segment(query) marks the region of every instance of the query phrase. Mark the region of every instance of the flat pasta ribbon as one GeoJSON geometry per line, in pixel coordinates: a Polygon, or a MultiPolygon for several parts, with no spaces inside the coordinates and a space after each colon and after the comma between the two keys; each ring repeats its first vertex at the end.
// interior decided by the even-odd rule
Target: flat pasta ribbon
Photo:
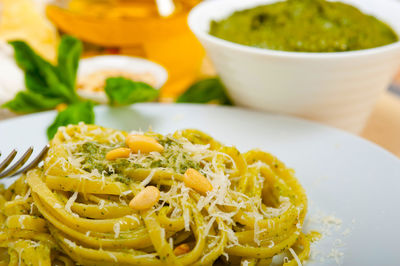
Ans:
{"type": "Polygon", "coordinates": [[[258,150],[241,153],[234,147],[225,146],[199,130],[182,130],[166,136],[147,131],[145,135],[153,138],[163,146],[163,152],[131,153],[128,158],[105,159],[106,152],[117,148],[126,147],[125,140],[128,133],[92,125],[80,124],[61,128],[51,142],[51,146],[42,166],[28,172],[7,189],[0,187],[0,265],[195,265],[225,264],[230,265],[269,265],[277,255],[283,255],[282,265],[295,265],[306,260],[310,252],[310,238],[301,231],[307,210],[307,198],[305,192],[291,170],[271,154],[258,150]],[[160,200],[147,210],[137,211],[129,207],[129,201],[149,184],[160,190],[160,200]],[[184,184],[184,172],[190,168],[200,172],[212,185],[212,190],[202,194],[184,184]],[[182,253],[175,252],[182,244],[187,249],[182,253]]]}

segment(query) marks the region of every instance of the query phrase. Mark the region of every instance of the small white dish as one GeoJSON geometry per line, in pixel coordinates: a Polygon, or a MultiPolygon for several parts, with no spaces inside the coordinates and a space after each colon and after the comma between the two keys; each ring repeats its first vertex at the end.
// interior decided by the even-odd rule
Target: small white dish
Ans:
{"type": "MultiPolygon", "coordinates": [[[[191,29],[205,47],[232,99],[237,105],[268,111],[290,114],[318,121],[356,133],[361,131],[379,95],[390,83],[400,65],[400,42],[370,49],[346,52],[324,53],[288,52],[249,47],[220,39],[209,34],[209,28],[211,20],[219,20],[227,17],[235,11],[246,9],[260,5],[276,2],[276,0],[220,0],[202,2],[191,11],[188,22],[191,29]]],[[[365,13],[373,15],[388,24],[400,35],[400,2],[393,0],[343,0],[343,2],[353,5],[365,13]]]]}
{"type": "MultiPolygon", "coordinates": [[[[306,191],[309,202],[306,224],[308,229],[317,230],[323,234],[323,239],[315,243],[312,253],[313,260],[307,261],[307,265],[337,265],[335,258],[343,265],[398,265],[400,260],[398,241],[400,237],[399,221],[400,185],[400,160],[393,155],[374,144],[342,131],[311,122],[291,117],[229,107],[179,104],[172,105],[148,103],[129,106],[122,108],[112,108],[105,106],[99,106],[95,108],[97,124],[127,131],[152,129],[156,132],[171,133],[178,129],[196,128],[204,131],[227,145],[235,145],[241,151],[257,148],[270,152],[296,171],[296,175],[306,191]]],[[[45,131],[56,115],[55,110],[21,117],[0,122],[0,150],[5,154],[13,148],[23,151],[34,144],[36,154],[47,142],[45,131]]],[[[4,179],[0,182],[10,183],[10,179],[4,179]]]]}
{"type": "MultiPolygon", "coordinates": [[[[98,71],[118,71],[133,74],[149,74],[153,76],[154,80],[153,86],[157,89],[161,88],[164,85],[168,78],[168,73],[162,66],[154,62],[142,58],[117,55],[104,55],[102,56],[97,56],[81,59],[79,65],[77,79],[78,84],[84,78],[98,71]]],[[[96,102],[105,104],[109,101],[104,91],[93,91],[77,89],[79,96],[83,98],[92,100],[96,102]]]]}

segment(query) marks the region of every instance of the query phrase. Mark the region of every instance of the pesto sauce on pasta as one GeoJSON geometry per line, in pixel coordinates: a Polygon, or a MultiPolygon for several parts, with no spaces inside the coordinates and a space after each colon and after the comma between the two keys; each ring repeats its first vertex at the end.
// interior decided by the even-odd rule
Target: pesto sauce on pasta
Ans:
{"type": "Polygon", "coordinates": [[[3,265],[30,262],[37,265],[187,265],[193,266],[222,264],[237,265],[268,265],[276,255],[288,258],[281,262],[286,266],[295,265],[299,261],[303,262],[310,256],[310,240],[315,235],[303,234],[302,228],[307,210],[307,196],[291,170],[271,154],[256,149],[242,153],[234,147],[226,146],[199,130],[183,130],[164,136],[151,132],[144,133],[163,145],[163,151],[142,154],[131,152],[129,158],[106,161],[105,156],[109,150],[126,146],[127,133],[97,126],[81,124],[76,126],[61,127],[52,141],[43,165],[28,172],[7,189],[0,188],[0,262],[3,265]],[[150,186],[159,192],[159,197],[149,208],[138,210],[127,204],[150,186]],[[183,174],[187,168],[197,168],[199,174],[211,184],[212,188],[202,194],[186,182],[183,174]],[[187,250],[183,255],[174,251],[182,244],[186,245],[187,250]]]}
{"type": "Polygon", "coordinates": [[[109,146],[94,142],[87,142],[77,147],[78,154],[79,154],[83,157],[82,165],[83,169],[90,172],[95,169],[100,173],[104,173],[108,175],[115,174],[123,174],[127,171],[134,169],[139,169],[148,168],[153,169],[158,168],[171,169],[176,172],[183,174],[188,168],[199,169],[200,166],[198,162],[194,161],[189,154],[182,149],[182,144],[180,144],[171,138],[165,138],[158,140],[166,149],[160,154],[156,153],[150,154],[145,154],[141,156],[135,156],[128,158],[121,158],[111,161],[106,160],[105,156],[108,151],[125,145],[120,143],[109,146]]]}

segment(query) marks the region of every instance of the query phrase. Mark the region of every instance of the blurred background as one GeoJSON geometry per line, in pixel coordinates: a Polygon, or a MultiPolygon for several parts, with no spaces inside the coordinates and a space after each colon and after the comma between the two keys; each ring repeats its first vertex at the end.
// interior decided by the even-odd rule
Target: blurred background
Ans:
{"type": "MultiPolygon", "coordinates": [[[[0,38],[3,43],[1,47],[2,59],[11,53],[5,44],[6,40],[21,39],[29,43],[47,59],[54,60],[58,41],[61,35],[66,33],[79,38],[84,44],[83,58],[97,55],[110,54],[126,55],[146,58],[161,65],[167,69],[169,78],[162,90],[161,97],[162,101],[169,101],[177,96],[197,78],[204,60],[204,51],[200,44],[190,30],[186,23],[188,12],[201,0],[163,0],[159,1],[151,0],[137,0],[133,1],[125,0],[57,0],[53,1],[43,0],[1,0],[0,29],[0,38]]],[[[21,84],[11,85],[10,90],[15,90],[21,84]]],[[[2,82],[7,83],[6,79],[2,82]]]]}
{"type": "MultiPolygon", "coordinates": [[[[10,40],[21,39],[27,42],[45,58],[51,60],[55,59],[57,45],[61,34],[69,34],[79,38],[84,43],[84,50],[83,57],[107,54],[116,54],[143,57],[160,64],[167,69],[169,76],[168,83],[162,88],[161,101],[170,101],[178,95],[192,83],[202,75],[212,75],[214,71],[212,66],[206,58],[204,50],[190,30],[186,23],[188,12],[202,0],[52,0],[0,0],[0,54],[1,58],[0,71],[0,99],[12,98],[12,93],[22,88],[21,77],[11,57],[13,52],[6,42],[10,40]]],[[[389,89],[393,93],[400,94],[400,72],[389,89]]]]}

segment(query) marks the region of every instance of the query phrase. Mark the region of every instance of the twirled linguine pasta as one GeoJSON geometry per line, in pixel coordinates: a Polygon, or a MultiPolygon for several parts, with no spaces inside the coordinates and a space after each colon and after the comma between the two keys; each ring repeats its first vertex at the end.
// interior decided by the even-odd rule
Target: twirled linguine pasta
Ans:
{"type": "Polygon", "coordinates": [[[307,201],[305,193],[292,171],[271,154],[258,150],[241,153],[235,148],[223,145],[201,131],[193,130],[184,130],[165,136],[151,132],[144,133],[163,146],[163,152],[132,153],[127,157],[108,161],[105,157],[108,151],[125,146],[126,132],[90,125],[80,124],[59,129],[42,166],[28,172],[7,189],[0,188],[0,219],[2,226],[0,233],[0,265],[220,265],[267,265],[281,257],[283,265],[297,265],[309,257],[309,237],[301,232],[307,208],[307,201]],[[131,199],[149,185],[157,187],[160,192],[160,199],[151,208],[144,210],[134,210],[128,206],[131,199]],[[212,191],[201,193],[185,185],[184,172],[190,168],[198,171],[212,184],[212,191]],[[184,246],[183,252],[176,251],[184,246]]]}

